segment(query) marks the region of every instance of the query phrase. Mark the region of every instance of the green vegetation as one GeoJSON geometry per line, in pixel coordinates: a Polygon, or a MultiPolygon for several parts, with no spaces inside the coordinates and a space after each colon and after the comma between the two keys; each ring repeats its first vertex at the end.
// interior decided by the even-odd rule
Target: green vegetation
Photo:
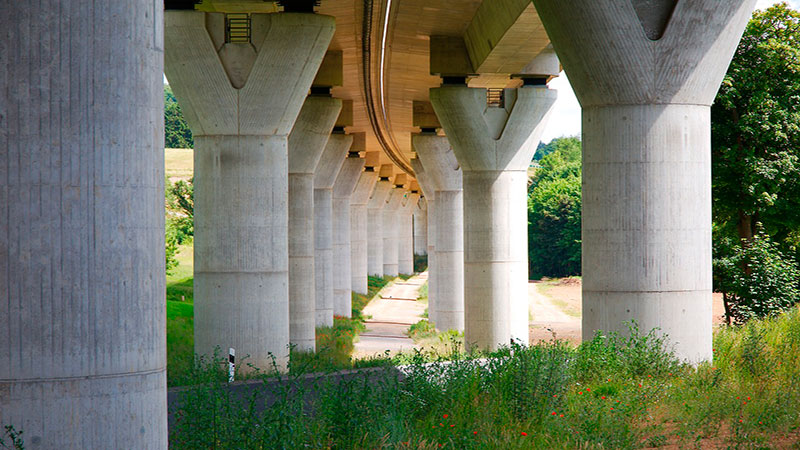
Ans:
{"type": "Polygon", "coordinates": [[[537,169],[531,179],[528,204],[529,236],[529,275],[535,279],[543,276],[558,277],[580,274],[581,266],[581,143],[577,137],[555,139],[544,148],[549,149],[540,162],[541,168],[537,169]]]}
{"type": "Polygon", "coordinates": [[[165,195],[166,207],[165,230],[165,241],[166,271],[169,275],[178,265],[177,254],[179,246],[189,244],[193,238],[193,182],[191,178],[189,181],[179,180],[174,183],[167,182],[165,195]]]}
{"type": "Polygon", "coordinates": [[[797,256],[800,242],[800,95],[800,14],[783,3],[755,13],[744,34],[712,109],[712,150],[715,279],[715,288],[725,295],[728,320],[740,323],[752,318],[773,314],[796,303],[799,297],[797,256]]]}
{"type": "Polygon", "coordinates": [[[191,131],[184,117],[170,86],[165,84],[164,86],[165,114],[165,148],[193,148],[193,140],[191,131]]]}
{"type": "Polygon", "coordinates": [[[489,354],[466,354],[455,351],[444,358],[418,353],[409,359],[401,377],[396,370],[365,371],[351,379],[317,377],[309,379],[298,370],[282,383],[270,383],[266,376],[264,385],[241,398],[208,378],[197,388],[186,392],[170,437],[170,448],[348,448],[447,448],[470,449],[562,448],[719,447],[739,448],[790,447],[800,442],[800,394],[795,385],[800,376],[800,309],[777,318],[751,320],[746,326],[723,328],[714,339],[716,362],[695,367],[678,363],[668,350],[668,343],[652,334],[643,335],[633,326],[631,338],[602,334],[575,349],[561,342],[509,348],[489,354]],[[269,398],[269,409],[256,408],[269,398]]]}
{"type": "Polygon", "coordinates": [[[4,433],[0,437],[0,448],[5,449],[24,450],[23,431],[17,431],[14,426],[10,425],[6,425],[4,428],[4,433]]]}
{"type": "Polygon", "coordinates": [[[427,255],[416,255],[415,253],[413,262],[414,268],[415,273],[421,273],[428,269],[428,259],[427,255]]]}

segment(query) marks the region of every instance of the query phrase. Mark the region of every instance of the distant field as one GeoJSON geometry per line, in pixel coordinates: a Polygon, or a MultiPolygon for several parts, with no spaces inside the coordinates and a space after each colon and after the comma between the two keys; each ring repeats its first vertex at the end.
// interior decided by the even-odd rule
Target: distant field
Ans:
{"type": "Polygon", "coordinates": [[[167,148],[165,151],[165,162],[166,176],[173,182],[179,179],[187,180],[193,176],[193,149],[175,149],[167,148]]]}

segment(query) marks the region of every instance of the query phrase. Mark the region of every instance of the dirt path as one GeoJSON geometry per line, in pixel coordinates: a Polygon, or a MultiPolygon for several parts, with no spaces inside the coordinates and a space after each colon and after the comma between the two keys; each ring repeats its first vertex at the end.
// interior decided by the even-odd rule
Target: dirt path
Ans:
{"type": "Polygon", "coordinates": [[[409,327],[420,320],[425,309],[425,304],[416,301],[421,287],[427,280],[427,271],[405,281],[397,280],[394,284],[383,291],[381,297],[372,301],[363,311],[366,316],[372,316],[366,322],[367,330],[359,336],[359,340],[355,345],[353,356],[357,358],[362,358],[377,355],[383,355],[387,350],[392,354],[413,349],[417,345],[405,334],[409,327]]]}
{"type": "MultiPolygon", "coordinates": [[[[567,289],[558,289],[557,294],[565,299],[559,300],[543,293],[540,288],[544,286],[541,282],[529,282],[528,288],[529,296],[529,309],[531,316],[529,339],[532,344],[541,340],[551,340],[554,334],[559,339],[567,340],[576,344],[580,343],[581,335],[581,319],[579,313],[575,316],[574,301],[575,291],[580,294],[580,285],[563,287],[567,289]],[[568,311],[574,313],[568,315],[568,311]]],[[[549,289],[561,288],[561,286],[554,286],[549,289]]]]}

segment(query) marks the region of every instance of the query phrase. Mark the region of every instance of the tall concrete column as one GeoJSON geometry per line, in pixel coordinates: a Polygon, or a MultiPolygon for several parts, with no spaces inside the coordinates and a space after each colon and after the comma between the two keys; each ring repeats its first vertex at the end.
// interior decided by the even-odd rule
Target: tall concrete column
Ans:
{"type": "Polygon", "coordinates": [[[413,247],[414,255],[427,255],[427,226],[428,217],[427,208],[427,201],[425,197],[421,197],[414,207],[413,218],[413,247]]]}
{"type": "Polygon", "coordinates": [[[457,86],[446,86],[430,90],[431,101],[463,170],[465,313],[465,341],[469,347],[492,348],[508,344],[512,340],[527,344],[529,319],[527,284],[527,170],[543,129],[546,117],[556,99],[556,92],[543,87],[525,87],[518,89],[504,89],[502,106],[487,106],[487,90],[457,86]]]}
{"type": "Polygon", "coordinates": [[[418,182],[425,196],[427,208],[427,247],[428,269],[428,317],[430,321],[436,323],[437,318],[436,316],[438,296],[437,290],[436,253],[435,239],[436,233],[435,215],[436,211],[435,192],[435,187],[432,180],[427,173],[419,157],[411,159],[411,164],[418,182]]]}
{"type": "Polygon", "coordinates": [[[722,2],[712,0],[676,1],[584,2],[573,0],[534,0],[535,4],[583,108],[583,337],[588,340],[597,330],[626,332],[629,321],[634,319],[644,332],[658,327],[673,342],[678,357],[694,362],[712,359],[712,323],[710,107],[755,4],[754,0],[722,2]]]}
{"type": "Polygon", "coordinates": [[[453,329],[464,331],[464,213],[462,179],[462,173],[455,155],[447,137],[424,133],[412,136],[412,145],[425,169],[425,173],[435,191],[437,211],[435,216],[436,226],[436,249],[435,268],[438,299],[436,307],[437,327],[441,330],[453,329]]]}
{"type": "Polygon", "coordinates": [[[417,190],[412,190],[407,192],[405,201],[401,207],[398,217],[399,230],[398,237],[399,241],[398,250],[398,270],[400,274],[410,275],[414,273],[414,231],[413,216],[414,212],[417,208],[420,196],[417,190]]]}
{"type": "Polygon", "coordinates": [[[399,237],[400,229],[398,221],[400,209],[405,198],[405,191],[402,186],[396,186],[391,189],[385,205],[383,209],[383,223],[382,227],[383,241],[383,275],[396,277],[399,273],[399,237]]]}
{"type": "Polygon", "coordinates": [[[0,289],[0,425],[12,425],[24,434],[26,449],[113,448],[163,449],[167,447],[164,244],[164,186],[162,56],[162,6],[150,0],[81,2],[69,0],[45,7],[37,2],[23,0],[4,3],[0,23],[4,38],[0,46],[0,289]]]}
{"type": "Polygon", "coordinates": [[[314,185],[314,174],[341,108],[341,100],[325,96],[308,96],[304,102],[288,140],[289,165],[288,170],[289,185],[288,190],[289,207],[288,222],[289,289],[290,341],[299,351],[315,351],[315,326],[317,322],[315,256],[314,185]]]}
{"type": "Polygon", "coordinates": [[[288,164],[287,139],[334,32],[334,18],[311,14],[252,14],[251,43],[225,43],[225,15],[192,11],[167,11],[165,21],[165,72],[193,132],[195,143],[195,230],[194,247],[195,269],[195,352],[208,355],[217,347],[225,351],[232,346],[240,355],[249,355],[251,364],[263,368],[272,367],[272,354],[279,368],[285,368],[288,359],[289,329],[287,219],[288,164]],[[291,53],[296,59],[283,58],[291,53]]]}
{"type": "Polygon", "coordinates": [[[369,165],[371,153],[378,152],[368,152],[365,161],[365,169],[359,176],[357,184],[351,197],[351,263],[352,291],[359,294],[367,294],[368,286],[368,202],[378,180],[378,174],[375,167],[369,165]]]}
{"type": "Polygon", "coordinates": [[[333,248],[333,187],[349,149],[353,141],[353,137],[342,133],[334,133],[330,136],[314,175],[314,222],[315,244],[315,279],[316,301],[316,326],[332,326],[334,311],[334,288],[333,273],[334,269],[333,248]]]}
{"type": "Polygon", "coordinates": [[[392,183],[389,179],[392,174],[392,165],[383,165],[380,170],[379,177],[367,205],[367,223],[368,275],[381,277],[385,275],[384,270],[384,240],[383,231],[384,223],[383,210],[393,187],[392,183]]]}
{"type": "Polygon", "coordinates": [[[334,316],[351,317],[352,313],[352,265],[351,242],[351,199],[364,167],[365,160],[359,157],[358,151],[348,155],[343,164],[334,184],[333,191],[333,297],[334,316]]]}

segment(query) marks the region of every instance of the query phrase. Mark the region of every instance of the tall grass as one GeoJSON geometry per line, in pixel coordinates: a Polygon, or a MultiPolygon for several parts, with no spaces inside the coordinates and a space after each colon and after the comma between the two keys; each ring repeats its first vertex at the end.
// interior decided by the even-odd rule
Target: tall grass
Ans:
{"type": "Polygon", "coordinates": [[[417,352],[400,371],[384,368],[341,380],[336,377],[318,377],[309,385],[307,376],[297,371],[279,385],[266,379],[260,389],[253,389],[254,403],[235,401],[218,385],[218,398],[182,402],[183,415],[193,420],[179,420],[170,432],[173,448],[211,447],[220,448],[457,448],[461,449],[520,448],[630,448],[669,446],[791,447],[800,443],[800,393],[796,385],[800,379],[800,313],[796,310],[778,318],[752,322],[743,328],[724,328],[715,336],[715,363],[693,367],[681,363],[670,353],[668,341],[652,333],[642,334],[633,326],[630,336],[600,335],[576,349],[558,341],[529,347],[516,346],[488,354],[467,354],[456,350],[443,357],[417,352]],[[254,405],[267,399],[270,407],[260,413],[254,405]],[[231,430],[236,430],[236,440],[230,438],[231,430]],[[233,402],[235,415],[227,412],[233,402]],[[205,438],[198,442],[199,428],[205,438]]]}

